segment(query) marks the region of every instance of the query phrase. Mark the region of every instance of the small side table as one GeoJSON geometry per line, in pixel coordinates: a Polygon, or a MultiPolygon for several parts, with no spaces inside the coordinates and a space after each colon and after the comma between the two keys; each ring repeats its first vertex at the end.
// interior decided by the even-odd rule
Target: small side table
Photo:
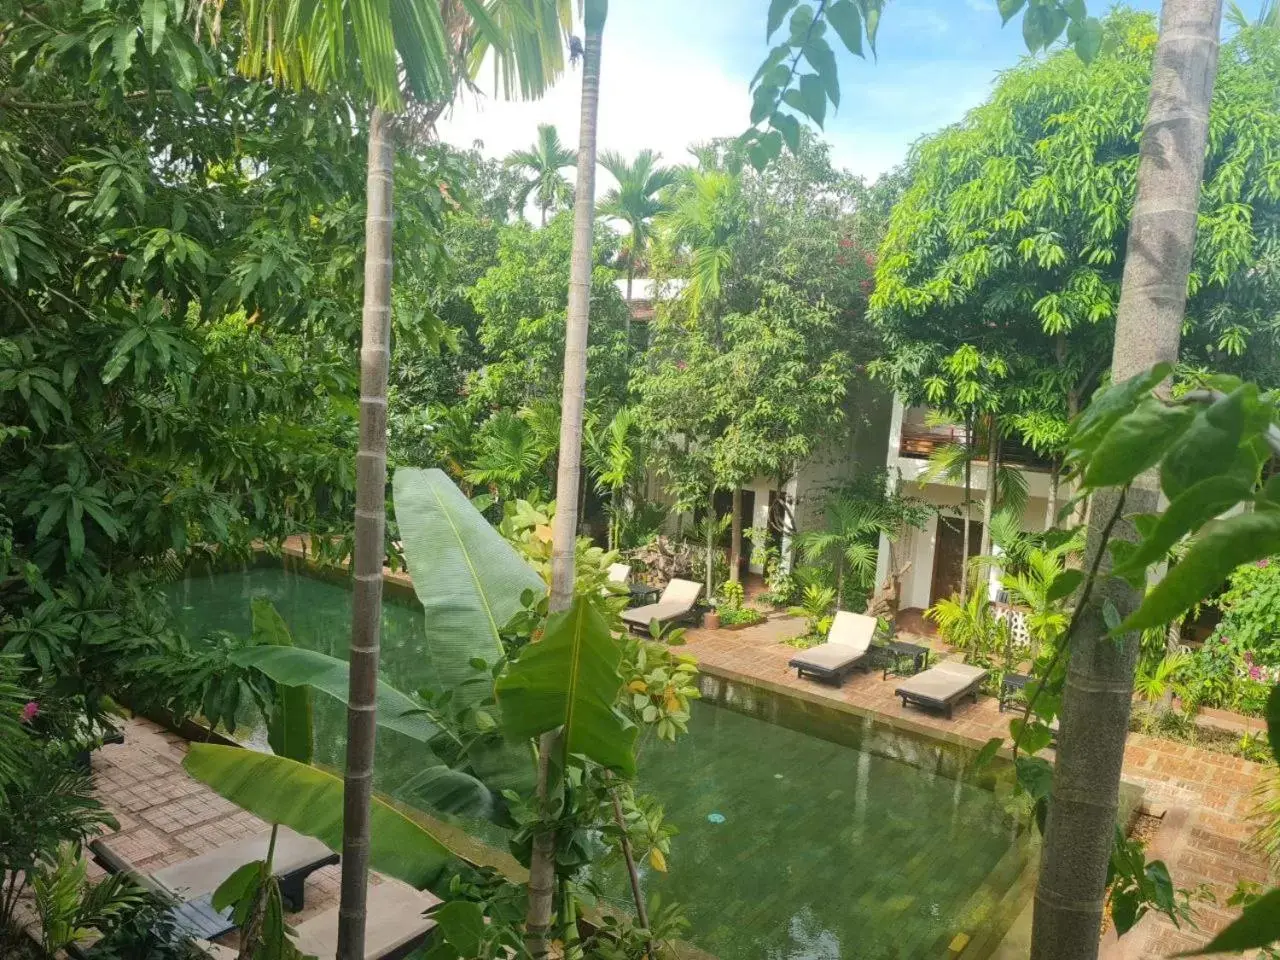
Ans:
{"type": "Polygon", "coordinates": [[[910,676],[920,672],[928,666],[930,648],[902,641],[891,641],[885,647],[885,656],[882,679],[887,679],[891,673],[896,676],[910,676]],[[903,669],[903,663],[910,659],[910,667],[903,669]]]}
{"type": "Polygon", "coordinates": [[[659,589],[653,586],[641,583],[629,585],[630,598],[631,600],[630,606],[634,607],[657,602],[660,595],[659,589]]]}
{"type": "Polygon", "coordinates": [[[1014,673],[1009,673],[1004,675],[1001,685],[1001,689],[998,704],[999,712],[1003,712],[1013,703],[1017,701],[1031,680],[1030,676],[1014,673]]]}

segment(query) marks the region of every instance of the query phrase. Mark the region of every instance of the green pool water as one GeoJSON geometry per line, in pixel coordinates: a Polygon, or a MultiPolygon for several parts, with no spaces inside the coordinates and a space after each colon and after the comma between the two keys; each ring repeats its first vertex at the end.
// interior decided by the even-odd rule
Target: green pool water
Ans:
{"type": "MultiPolygon", "coordinates": [[[[668,875],[645,870],[646,889],[682,904],[691,923],[688,940],[722,960],[834,960],[945,957],[947,944],[961,931],[973,939],[965,958],[986,956],[1025,902],[1024,869],[1030,855],[1027,833],[1005,811],[995,792],[957,777],[970,757],[967,751],[906,735],[869,721],[705,677],[706,701],[696,704],[689,735],[676,745],[650,743],[640,757],[643,788],[658,797],[680,833],[674,840],[668,875]]],[[[250,598],[265,595],[275,603],[299,644],[344,658],[349,641],[349,593],[343,586],[274,568],[259,568],[187,580],[171,588],[178,622],[193,636],[212,629],[248,633],[250,598]]],[[[383,676],[395,686],[411,691],[424,681],[422,615],[409,606],[387,601],[383,616],[383,676]]],[[[379,731],[377,787],[412,803],[397,787],[419,768],[414,743],[395,734],[379,731]]],[[[345,714],[341,706],[320,696],[316,705],[317,759],[340,767],[345,747],[345,714]]]]}

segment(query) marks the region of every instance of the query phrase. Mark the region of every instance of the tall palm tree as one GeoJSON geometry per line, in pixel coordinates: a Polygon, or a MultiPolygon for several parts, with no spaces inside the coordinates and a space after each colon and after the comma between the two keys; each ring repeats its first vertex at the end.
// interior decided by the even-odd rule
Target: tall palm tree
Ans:
{"type": "Polygon", "coordinates": [[[688,258],[688,283],[683,293],[695,318],[720,295],[723,275],[732,261],[732,243],[738,229],[740,186],[738,178],[727,171],[716,169],[694,169],[686,171],[672,199],[670,210],[657,216],[657,227],[666,243],[688,258]]]}
{"type": "MultiPolygon", "coordinates": [[[[1056,764],[1033,921],[1032,960],[1089,960],[1097,956],[1125,745],[1128,731],[1140,637],[1132,633],[1118,640],[1109,635],[1108,615],[1129,613],[1141,602],[1141,591],[1108,574],[1111,565],[1104,545],[1112,516],[1120,512],[1155,513],[1160,493],[1151,478],[1138,478],[1124,497],[1112,490],[1095,493],[1089,521],[1086,568],[1098,559],[1100,581],[1082,612],[1078,633],[1071,641],[1056,764]]],[[[1218,59],[1223,0],[1164,0],[1147,117],[1141,141],[1135,205],[1132,212],[1117,317],[1111,376],[1117,384],[1162,363],[1177,360],[1196,230],[1210,113],[1218,59]]]]}
{"type": "Polygon", "coordinates": [[[517,208],[523,211],[532,193],[541,213],[541,225],[545,227],[548,210],[554,206],[567,203],[573,198],[573,187],[560,171],[578,162],[578,154],[561,143],[555,126],[548,124],[539,124],[537,140],[530,149],[515,151],[506,158],[506,165],[527,174],[528,178],[516,197],[517,208]]]}
{"type": "Polygon", "coordinates": [[[390,345],[394,151],[392,114],[402,111],[408,99],[419,104],[427,128],[451,100],[467,66],[490,50],[500,78],[526,95],[539,96],[562,67],[560,0],[414,0],[388,5],[362,0],[332,3],[310,17],[300,16],[295,0],[247,0],[241,7],[243,44],[238,69],[252,76],[270,74],[285,86],[320,90],[335,86],[367,108],[366,241],[362,323],[360,403],[347,748],[344,787],[343,851],[337,952],[339,960],[364,957],[368,859],[385,537],[387,392],[390,345]]]}
{"type": "Polygon", "coordinates": [[[598,207],[598,215],[624,221],[630,230],[622,244],[621,253],[627,265],[627,300],[631,301],[633,283],[638,267],[645,263],[651,236],[654,218],[665,210],[662,192],[676,181],[679,171],[674,168],[659,166],[660,154],[648,149],[639,152],[631,163],[616,151],[603,151],[599,163],[618,181],[618,186],[605,194],[598,207]]]}
{"type": "MultiPolygon", "coordinates": [[[[582,453],[583,415],[585,401],[593,239],[598,104],[603,31],[608,11],[608,0],[586,0],[584,14],[583,76],[580,118],[580,132],[563,375],[559,456],[556,489],[557,510],[553,522],[551,612],[567,610],[573,602],[582,453]]],[[[542,960],[549,954],[549,929],[554,905],[556,844],[555,827],[548,824],[550,770],[556,748],[564,742],[552,731],[539,739],[536,800],[544,825],[533,836],[524,946],[535,960],[542,960]]]]}

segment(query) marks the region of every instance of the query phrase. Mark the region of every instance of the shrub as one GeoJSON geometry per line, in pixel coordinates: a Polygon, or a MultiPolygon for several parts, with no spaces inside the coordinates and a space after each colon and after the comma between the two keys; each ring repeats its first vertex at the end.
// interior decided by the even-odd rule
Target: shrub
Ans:
{"type": "Polygon", "coordinates": [[[1247,652],[1253,656],[1249,663],[1261,667],[1280,666],[1280,645],[1274,642],[1280,635],[1280,556],[1239,566],[1231,575],[1228,588],[1216,602],[1224,616],[1213,634],[1242,655],[1247,652]]]}
{"type": "Polygon", "coordinates": [[[810,583],[805,587],[801,603],[790,608],[788,612],[795,616],[805,617],[807,624],[807,636],[824,637],[829,629],[831,620],[830,613],[835,603],[836,594],[833,588],[814,583],[810,583]]]}

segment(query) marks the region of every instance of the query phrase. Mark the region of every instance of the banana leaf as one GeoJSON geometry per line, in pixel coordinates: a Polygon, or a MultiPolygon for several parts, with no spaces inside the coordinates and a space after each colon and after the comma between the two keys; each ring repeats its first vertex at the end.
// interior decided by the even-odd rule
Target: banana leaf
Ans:
{"type": "Polygon", "coordinates": [[[513,740],[526,740],[562,726],[566,753],[584,755],[629,777],[635,774],[634,742],[638,729],[614,707],[623,681],[618,669],[622,655],[605,619],[589,599],[579,596],[569,610],[549,616],[541,640],[526,647],[497,683],[497,696],[503,712],[504,733],[513,740]]]}
{"type": "MultiPolygon", "coordinates": [[[[321,841],[336,852],[342,848],[343,780],[321,770],[281,757],[237,747],[208,744],[192,744],[184,763],[186,771],[230,801],[268,822],[283,824],[321,841]]],[[[446,844],[420,825],[374,797],[371,808],[370,863],[374,868],[423,890],[439,883],[457,857],[446,844]]]]}
{"type": "MultiPolygon", "coordinates": [[[[349,693],[349,666],[346,661],[315,651],[293,647],[254,646],[232,653],[230,659],[237,665],[256,668],[278,684],[303,685],[314,688],[346,705],[349,693]]],[[[440,728],[423,713],[411,713],[422,709],[412,698],[379,679],[377,691],[377,725],[405,735],[426,745],[442,733],[440,728]]]]}
{"type": "MultiPolygon", "coordinates": [[[[312,763],[314,742],[311,692],[307,686],[276,681],[275,695],[268,724],[268,743],[275,754],[306,764],[312,763]]],[[[285,622],[269,600],[256,597],[252,602],[252,636],[259,649],[287,652],[294,650],[292,638],[285,622]]]]}
{"type": "Polygon", "coordinates": [[[442,470],[397,469],[393,481],[395,510],[409,572],[424,613],[428,658],[434,683],[441,689],[454,691],[454,703],[461,708],[484,699],[492,690],[486,683],[464,683],[481,675],[472,661],[480,660],[491,666],[504,655],[498,631],[522,608],[521,596],[527,589],[540,596],[547,590],[540,577],[474,507],[442,470]]]}

